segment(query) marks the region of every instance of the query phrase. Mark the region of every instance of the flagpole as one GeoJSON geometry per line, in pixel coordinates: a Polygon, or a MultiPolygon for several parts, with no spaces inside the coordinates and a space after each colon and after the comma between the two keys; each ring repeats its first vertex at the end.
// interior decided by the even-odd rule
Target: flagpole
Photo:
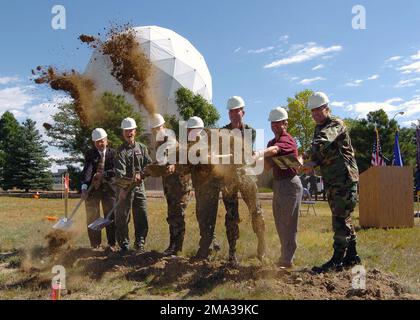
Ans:
{"type": "Polygon", "coordinates": [[[65,218],[69,217],[68,216],[68,202],[69,186],[69,175],[68,171],[65,175],[65,218]]]}

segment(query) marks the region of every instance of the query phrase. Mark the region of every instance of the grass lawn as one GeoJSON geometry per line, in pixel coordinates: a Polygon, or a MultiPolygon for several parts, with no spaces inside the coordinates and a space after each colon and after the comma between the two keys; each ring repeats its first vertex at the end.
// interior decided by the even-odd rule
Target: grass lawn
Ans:
{"type": "MultiPolygon", "coordinates": [[[[216,231],[222,250],[214,255],[209,262],[189,263],[188,258],[196,253],[199,236],[193,201],[189,204],[186,214],[186,232],[183,254],[177,258],[163,258],[158,254],[167,247],[169,235],[166,219],[166,202],[162,199],[148,199],[149,231],[145,255],[133,255],[123,258],[114,256],[108,257],[102,252],[93,251],[89,248],[85,225],[85,213],[83,205],[75,219],[75,234],[70,247],[66,246],[54,254],[48,250],[45,237],[51,230],[52,222],[45,220],[46,216],[54,215],[58,217],[63,215],[63,200],[43,199],[30,199],[2,197],[0,201],[0,253],[0,299],[49,299],[52,274],[51,267],[56,264],[63,264],[67,273],[67,295],[63,298],[78,299],[166,299],[304,299],[308,298],[323,299],[327,298],[345,299],[351,286],[351,271],[325,276],[313,276],[307,271],[311,266],[325,262],[332,254],[332,236],[330,212],[326,202],[318,202],[316,206],[317,216],[310,213],[299,218],[298,247],[295,260],[296,270],[291,272],[279,270],[274,264],[279,257],[280,245],[274,224],[270,200],[262,201],[267,227],[267,238],[268,256],[262,265],[255,257],[256,247],[256,238],[252,230],[250,218],[242,200],[240,206],[241,219],[238,246],[238,257],[241,264],[239,268],[230,271],[224,264],[228,249],[224,225],[224,207],[220,201],[216,231]]],[[[399,290],[418,298],[420,293],[420,219],[416,218],[415,227],[408,229],[358,229],[358,248],[368,275],[367,290],[370,282],[375,291],[364,297],[393,298],[399,290]]],[[[73,198],[69,202],[71,209],[78,201],[73,198]]],[[[358,213],[356,208],[354,223],[358,226],[358,213]]],[[[130,222],[130,235],[133,240],[133,230],[130,222]]]]}

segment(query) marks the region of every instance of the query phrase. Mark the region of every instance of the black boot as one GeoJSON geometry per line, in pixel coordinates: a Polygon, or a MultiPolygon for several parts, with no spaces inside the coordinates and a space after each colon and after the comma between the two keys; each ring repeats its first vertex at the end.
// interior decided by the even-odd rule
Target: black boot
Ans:
{"type": "Polygon", "coordinates": [[[332,258],[327,262],[321,266],[313,266],[312,271],[316,273],[321,273],[333,271],[339,272],[343,270],[343,260],[345,252],[344,250],[339,251],[335,249],[332,258]]]}
{"type": "Polygon", "coordinates": [[[177,254],[182,251],[183,241],[184,235],[182,232],[181,234],[174,236],[176,235],[170,237],[170,243],[168,247],[163,253],[164,256],[178,255],[177,254]]]}
{"type": "Polygon", "coordinates": [[[210,253],[208,249],[199,248],[196,254],[192,257],[191,256],[190,262],[196,262],[209,259],[208,258],[210,253]]]}
{"type": "Polygon", "coordinates": [[[361,264],[361,258],[358,256],[356,248],[356,241],[355,239],[350,241],[347,249],[346,254],[343,260],[343,267],[348,268],[352,267],[356,265],[361,264]]]}
{"type": "Polygon", "coordinates": [[[228,262],[229,266],[233,267],[237,267],[239,264],[238,259],[237,261],[236,250],[235,248],[230,248],[229,251],[229,255],[228,262]]]}

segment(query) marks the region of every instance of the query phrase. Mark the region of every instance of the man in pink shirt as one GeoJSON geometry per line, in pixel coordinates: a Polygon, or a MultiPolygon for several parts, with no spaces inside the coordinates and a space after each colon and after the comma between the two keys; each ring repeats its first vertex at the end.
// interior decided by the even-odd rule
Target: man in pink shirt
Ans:
{"type": "Polygon", "coordinates": [[[281,255],[278,265],[283,268],[291,268],[293,265],[293,260],[297,245],[297,226],[303,189],[300,179],[297,174],[297,169],[293,167],[280,167],[273,161],[272,157],[291,155],[298,159],[298,152],[296,143],[292,136],[287,132],[288,120],[288,115],[285,109],[280,106],[270,111],[269,120],[271,123],[271,128],[275,136],[268,144],[266,149],[257,152],[257,157],[265,156],[265,166],[266,170],[272,169],[274,178],[273,183],[273,214],[281,245],[281,255]]]}

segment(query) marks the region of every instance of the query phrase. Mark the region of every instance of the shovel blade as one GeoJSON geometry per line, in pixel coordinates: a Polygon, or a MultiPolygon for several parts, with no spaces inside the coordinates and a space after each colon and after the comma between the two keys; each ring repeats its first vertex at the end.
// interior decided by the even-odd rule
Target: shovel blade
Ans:
{"type": "Polygon", "coordinates": [[[89,229],[92,230],[96,231],[100,231],[104,228],[112,223],[112,221],[105,218],[100,217],[90,224],[88,226],[89,229]]]}
{"type": "Polygon", "coordinates": [[[60,219],[59,220],[55,225],[54,223],[53,229],[57,229],[66,231],[67,230],[71,227],[73,223],[72,220],[64,217],[60,219]]]}

